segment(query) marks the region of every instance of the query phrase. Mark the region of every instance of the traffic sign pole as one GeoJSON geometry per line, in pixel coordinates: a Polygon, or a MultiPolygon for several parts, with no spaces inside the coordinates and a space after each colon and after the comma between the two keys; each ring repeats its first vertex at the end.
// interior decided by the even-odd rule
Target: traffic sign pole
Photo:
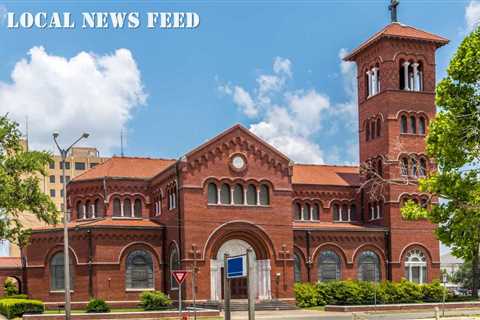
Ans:
{"type": "Polygon", "coordinates": [[[181,317],[182,309],[182,284],[185,279],[187,275],[187,271],[183,270],[174,270],[176,271],[172,271],[172,273],[175,279],[178,284],[178,297],[179,311],[181,317]]]}
{"type": "Polygon", "coordinates": [[[253,296],[254,292],[252,289],[251,281],[250,266],[250,255],[251,249],[247,249],[246,254],[246,264],[247,284],[248,304],[248,319],[250,320],[254,320],[255,318],[255,300],[253,296]]]}
{"type": "Polygon", "coordinates": [[[229,280],[227,276],[228,270],[228,257],[229,255],[225,253],[224,256],[224,270],[223,274],[224,284],[224,312],[225,316],[224,319],[227,320],[231,320],[230,299],[230,291],[229,280]]]}

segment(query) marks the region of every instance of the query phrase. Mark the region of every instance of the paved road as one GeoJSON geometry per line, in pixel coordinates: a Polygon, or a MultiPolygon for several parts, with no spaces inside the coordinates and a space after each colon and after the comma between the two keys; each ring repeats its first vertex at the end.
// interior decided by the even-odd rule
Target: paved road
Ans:
{"type": "MultiPolygon", "coordinates": [[[[335,312],[328,312],[304,310],[296,310],[294,311],[286,311],[264,312],[260,311],[256,312],[256,319],[267,320],[276,320],[280,319],[291,320],[310,320],[314,319],[325,320],[352,320],[353,316],[352,313],[335,312]]],[[[358,319],[367,320],[382,320],[386,319],[391,320],[402,320],[425,319],[434,319],[434,311],[418,311],[420,312],[392,313],[361,313],[358,319]]],[[[480,319],[480,318],[473,318],[472,315],[480,315],[480,309],[465,309],[463,310],[453,310],[444,312],[446,316],[458,316],[467,317],[463,319],[480,319]]],[[[246,312],[232,312],[232,320],[246,320],[248,317],[246,312]]]]}

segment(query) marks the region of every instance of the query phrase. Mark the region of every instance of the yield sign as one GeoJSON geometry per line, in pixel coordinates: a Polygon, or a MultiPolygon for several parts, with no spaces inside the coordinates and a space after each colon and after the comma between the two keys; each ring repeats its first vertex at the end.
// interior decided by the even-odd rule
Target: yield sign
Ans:
{"type": "Polygon", "coordinates": [[[184,281],[187,275],[187,271],[183,270],[175,270],[177,271],[172,271],[172,273],[175,279],[179,285],[184,281]]]}

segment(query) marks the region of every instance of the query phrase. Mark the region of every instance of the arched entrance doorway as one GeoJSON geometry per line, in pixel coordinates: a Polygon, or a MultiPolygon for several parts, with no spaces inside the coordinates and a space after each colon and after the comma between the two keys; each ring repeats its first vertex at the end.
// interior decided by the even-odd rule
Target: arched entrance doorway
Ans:
{"type": "MultiPolygon", "coordinates": [[[[221,245],[213,259],[211,259],[211,299],[214,301],[220,301],[223,297],[223,290],[222,285],[224,258],[224,254],[235,255],[245,254],[247,249],[251,249],[251,266],[250,270],[251,278],[251,284],[257,299],[263,300],[267,300],[271,299],[271,289],[270,272],[271,268],[270,263],[270,259],[257,260],[257,254],[250,244],[243,240],[237,239],[233,239],[225,242],[221,245]]],[[[246,298],[246,281],[239,279],[232,282],[231,292],[232,294],[232,299],[237,299],[246,298]]]]}

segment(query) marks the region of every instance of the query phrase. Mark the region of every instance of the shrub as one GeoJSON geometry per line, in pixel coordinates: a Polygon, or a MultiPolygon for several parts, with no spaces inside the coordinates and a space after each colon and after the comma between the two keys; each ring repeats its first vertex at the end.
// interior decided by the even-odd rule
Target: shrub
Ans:
{"type": "Polygon", "coordinates": [[[4,283],[4,287],[5,295],[8,296],[12,296],[18,294],[18,290],[16,285],[12,279],[8,278],[7,278],[4,283]]]}
{"type": "Polygon", "coordinates": [[[438,281],[434,281],[433,283],[427,284],[422,285],[422,290],[424,298],[422,299],[426,302],[439,302],[443,301],[444,291],[445,293],[445,298],[447,299],[451,299],[451,298],[446,290],[438,281]]]}
{"type": "Polygon", "coordinates": [[[28,299],[28,295],[24,294],[14,294],[16,295],[6,296],[0,297],[0,299],[28,299]]]}
{"type": "Polygon", "coordinates": [[[0,313],[5,316],[9,319],[12,319],[17,317],[21,317],[22,315],[27,313],[31,314],[36,313],[44,313],[44,306],[43,302],[38,300],[18,299],[0,299],[0,313]]]}
{"type": "Polygon", "coordinates": [[[165,309],[171,306],[172,305],[172,301],[162,292],[156,291],[146,291],[141,293],[140,298],[140,306],[145,310],[160,310],[165,309]]]}
{"type": "Polygon", "coordinates": [[[296,283],[294,287],[294,292],[298,307],[311,307],[325,304],[325,302],[319,294],[314,285],[309,283],[296,283]]]}
{"type": "Polygon", "coordinates": [[[98,299],[92,298],[89,302],[86,307],[86,312],[89,313],[103,313],[110,312],[110,308],[107,303],[103,300],[102,299],[98,299]]]}

